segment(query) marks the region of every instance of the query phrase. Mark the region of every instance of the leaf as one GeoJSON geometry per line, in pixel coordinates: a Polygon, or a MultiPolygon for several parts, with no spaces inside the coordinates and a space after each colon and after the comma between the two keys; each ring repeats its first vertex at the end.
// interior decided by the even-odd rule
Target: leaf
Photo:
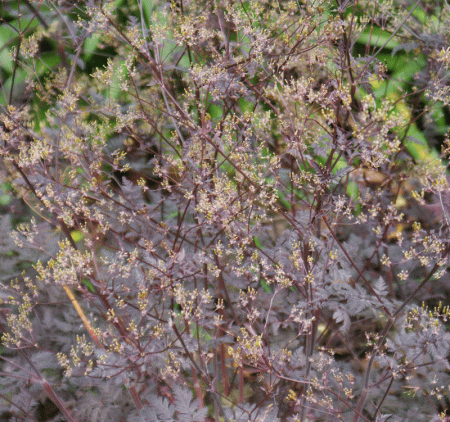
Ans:
{"type": "Polygon", "coordinates": [[[350,319],[349,315],[344,309],[340,308],[333,313],[333,319],[338,323],[342,322],[341,331],[346,332],[349,330],[350,326],[350,319]]]}
{"type": "Polygon", "coordinates": [[[388,293],[387,285],[386,284],[382,277],[380,276],[376,282],[374,283],[373,288],[375,292],[378,296],[383,297],[387,295],[388,293]]]}
{"type": "Polygon", "coordinates": [[[154,410],[149,406],[145,405],[139,412],[138,414],[132,414],[128,416],[127,421],[128,422],[158,422],[159,420],[154,410]]]}
{"type": "Polygon", "coordinates": [[[419,47],[419,44],[416,42],[406,42],[408,43],[403,43],[398,45],[393,48],[391,55],[393,57],[397,52],[401,50],[406,50],[404,51],[409,52],[418,47],[419,47]]]}
{"type": "Polygon", "coordinates": [[[375,422],[384,422],[388,421],[388,419],[393,415],[391,414],[378,414],[375,420],[375,422]]]}
{"type": "Polygon", "coordinates": [[[187,421],[191,422],[202,421],[206,416],[208,409],[204,408],[199,409],[199,399],[192,400],[192,393],[189,389],[181,387],[174,387],[174,396],[176,411],[179,417],[178,419],[187,422],[187,421]]]}
{"type": "Polygon", "coordinates": [[[152,396],[154,397],[150,404],[152,408],[158,419],[154,422],[165,421],[175,421],[174,417],[175,409],[168,399],[163,398],[156,396],[152,396]]]}
{"type": "Polygon", "coordinates": [[[369,30],[364,31],[358,38],[357,42],[365,45],[368,44],[375,47],[383,47],[387,49],[394,49],[397,45],[397,41],[390,39],[391,35],[389,32],[377,27],[374,27],[369,30]]]}

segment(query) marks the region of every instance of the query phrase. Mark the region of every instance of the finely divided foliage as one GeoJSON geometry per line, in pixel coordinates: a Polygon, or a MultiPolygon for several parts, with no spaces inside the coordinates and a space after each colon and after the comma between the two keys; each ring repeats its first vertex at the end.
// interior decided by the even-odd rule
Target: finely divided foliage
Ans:
{"type": "Polygon", "coordinates": [[[450,8],[446,1],[407,0],[293,1],[155,0],[1,1],[2,22],[0,144],[2,162],[0,326],[3,333],[0,354],[0,419],[10,421],[144,422],[177,421],[222,422],[327,421],[446,421],[450,398],[448,309],[450,286],[448,278],[450,191],[447,175],[450,63],[449,36],[450,8]]]}

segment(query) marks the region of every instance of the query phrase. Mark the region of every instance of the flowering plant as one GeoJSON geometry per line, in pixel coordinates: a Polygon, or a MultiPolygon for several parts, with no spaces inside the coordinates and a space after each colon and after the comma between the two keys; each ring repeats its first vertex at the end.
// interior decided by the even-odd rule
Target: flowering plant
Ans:
{"type": "Polygon", "coordinates": [[[448,331],[448,182],[447,178],[449,81],[448,29],[450,9],[447,3],[421,0],[296,2],[283,0],[146,2],[133,0],[60,2],[29,0],[4,4],[3,33],[11,38],[3,52],[5,64],[0,132],[4,199],[3,209],[2,336],[0,400],[8,420],[125,421],[322,421],[447,420],[450,335],[448,331]],[[439,154],[432,141],[443,146],[439,154]]]}

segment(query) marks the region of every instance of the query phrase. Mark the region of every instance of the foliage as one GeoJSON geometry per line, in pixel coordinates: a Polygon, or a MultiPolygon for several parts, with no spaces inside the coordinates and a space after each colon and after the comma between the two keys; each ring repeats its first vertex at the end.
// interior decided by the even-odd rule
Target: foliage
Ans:
{"type": "Polygon", "coordinates": [[[0,395],[3,420],[135,421],[445,421],[450,395],[448,308],[448,278],[450,190],[447,177],[449,107],[449,39],[450,9],[447,2],[421,0],[281,1],[97,1],[27,1],[1,2],[1,78],[2,236],[1,322],[2,336],[0,395]]]}

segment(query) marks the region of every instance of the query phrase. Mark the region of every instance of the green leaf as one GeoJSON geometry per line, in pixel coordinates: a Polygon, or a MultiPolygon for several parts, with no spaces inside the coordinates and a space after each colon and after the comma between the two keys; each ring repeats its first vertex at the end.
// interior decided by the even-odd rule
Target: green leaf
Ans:
{"type": "Polygon", "coordinates": [[[377,27],[372,27],[374,28],[369,28],[360,35],[357,41],[359,43],[366,45],[368,44],[374,47],[383,47],[387,49],[392,49],[398,45],[398,42],[392,39],[386,44],[391,35],[389,32],[377,27]]]}
{"type": "Polygon", "coordinates": [[[84,235],[81,231],[77,230],[72,230],[70,233],[73,240],[76,243],[80,242],[84,237],[84,235]]]}
{"type": "Polygon", "coordinates": [[[97,48],[101,35],[97,33],[94,33],[87,37],[84,43],[84,58],[86,62],[94,53],[97,48]]]}
{"type": "Polygon", "coordinates": [[[10,54],[10,48],[12,45],[11,43],[8,47],[8,44],[14,36],[14,31],[10,28],[4,26],[0,28],[0,45],[2,46],[0,49],[0,62],[3,69],[9,73],[13,73],[14,62],[10,54]]]}
{"type": "Polygon", "coordinates": [[[254,236],[253,239],[256,247],[260,249],[262,249],[263,246],[262,245],[258,237],[254,236]]]}
{"type": "Polygon", "coordinates": [[[0,195],[0,205],[2,206],[6,206],[10,203],[12,199],[10,195],[4,194],[2,195],[0,195]]]}
{"type": "Polygon", "coordinates": [[[191,324],[190,327],[192,334],[195,337],[199,336],[202,341],[207,340],[205,341],[209,341],[212,339],[211,335],[200,326],[197,324],[191,324]]]}
{"type": "Polygon", "coordinates": [[[359,194],[360,194],[358,186],[357,186],[356,182],[353,181],[349,181],[346,192],[349,197],[354,200],[356,200],[359,198],[359,194]]]}
{"type": "Polygon", "coordinates": [[[95,290],[92,284],[87,278],[83,278],[81,282],[81,284],[85,285],[88,289],[90,291],[93,293],[95,293],[95,290]]]}
{"type": "Polygon", "coordinates": [[[222,117],[223,113],[222,108],[212,103],[208,109],[208,112],[212,119],[219,119],[222,117]]]}
{"type": "Polygon", "coordinates": [[[271,286],[268,285],[265,279],[262,279],[260,282],[261,287],[262,287],[267,294],[272,294],[273,292],[271,286]]]}

